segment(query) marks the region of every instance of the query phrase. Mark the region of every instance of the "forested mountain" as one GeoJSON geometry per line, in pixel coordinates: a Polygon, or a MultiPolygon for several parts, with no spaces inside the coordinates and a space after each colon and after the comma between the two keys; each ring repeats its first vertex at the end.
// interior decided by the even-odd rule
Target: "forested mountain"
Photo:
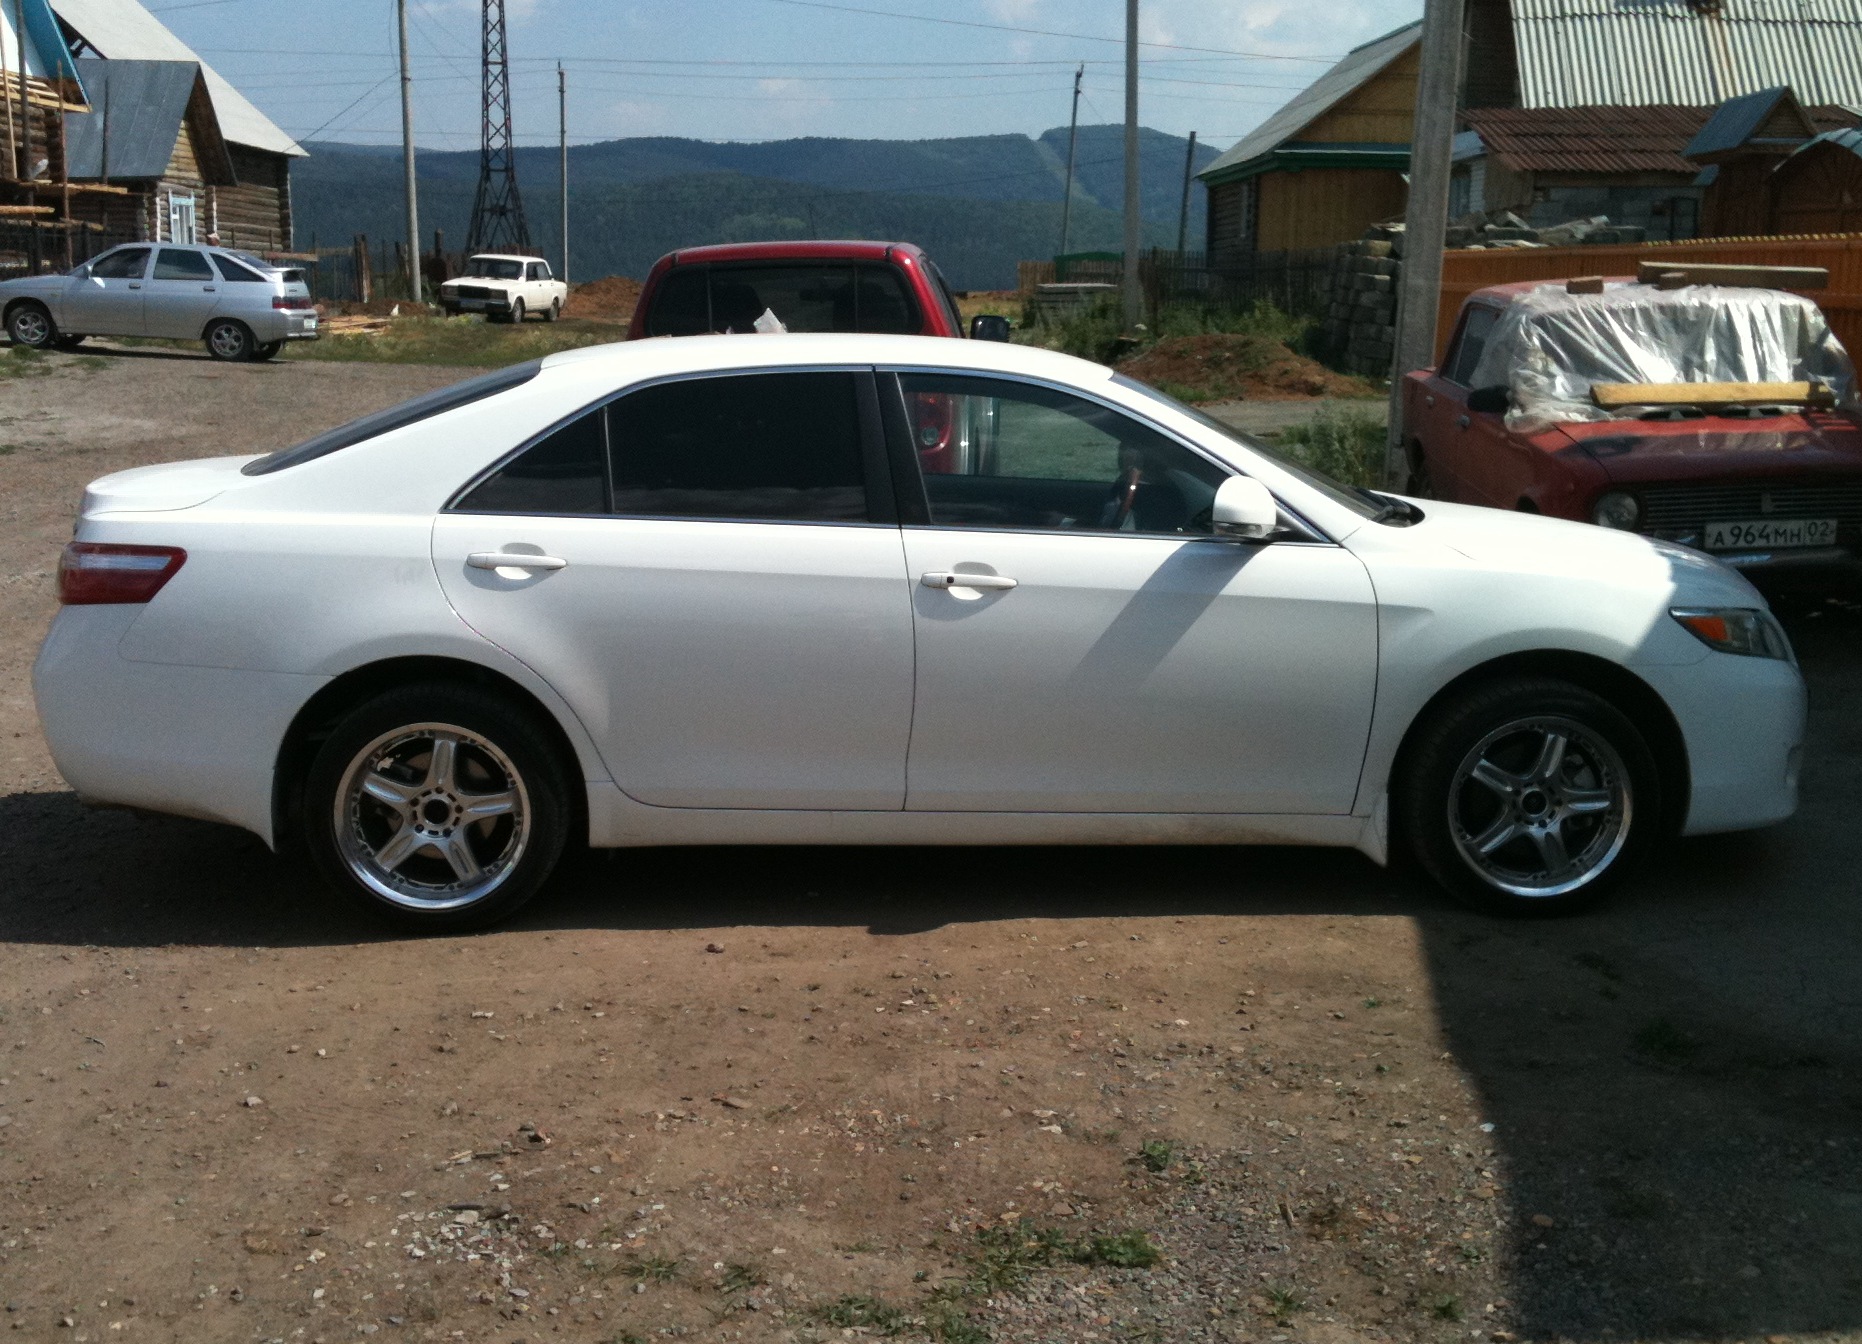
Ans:
{"type": "MultiPolygon", "coordinates": [[[[763,238],[869,237],[915,241],[930,250],[958,288],[999,288],[1013,285],[1016,260],[1051,256],[1058,244],[1067,136],[1064,126],[1037,139],[1013,135],[908,142],[813,138],[755,144],[715,143],[661,137],[620,140],[570,148],[572,277],[644,273],[656,257],[679,246],[763,238]]],[[[387,147],[315,143],[293,171],[293,201],[299,247],[344,245],[358,232],[379,240],[403,235],[399,152],[387,147]]],[[[1070,246],[1076,250],[1118,248],[1123,130],[1114,125],[1080,128],[1070,246]]],[[[462,245],[478,170],[477,152],[420,152],[423,230],[442,229],[451,248],[462,245]]],[[[1145,130],[1139,156],[1147,245],[1174,245],[1186,141],[1145,130]]],[[[517,168],[533,239],[543,255],[556,257],[558,164],[554,148],[519,149],[517,168]]],[[[1190,238],[1202,237],[1202,187],[1191,192],[1190,238]]],[[[1214,159],[1215,151],[1198,145],[1197,168],[1214,159]]]]}

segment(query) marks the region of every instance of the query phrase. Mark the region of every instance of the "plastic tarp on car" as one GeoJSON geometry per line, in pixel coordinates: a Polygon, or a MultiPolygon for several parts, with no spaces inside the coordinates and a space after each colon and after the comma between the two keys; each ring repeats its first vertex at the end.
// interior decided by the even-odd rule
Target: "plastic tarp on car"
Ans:
{"type": "Polygon", "coordinates": [[[1643,284],[1618,282],[1598,294],[1572,294],[1561,284],[1542,285],[1516,298],[1497,319],[1471,377],[1472,387],[1507,386],[1512,396],[1508,428],[1528,433],[1555,423],[1634,418],[1639,407],[1605,409],[1591,402],[1591,387],[1597,383],[1773,383],[1815,381],[1830,388],[1839,406],[1857,407],[1856,369],[1818,307],[1810,299],[1777,290],[1698,285],[1666,290],[1643,284]]]}

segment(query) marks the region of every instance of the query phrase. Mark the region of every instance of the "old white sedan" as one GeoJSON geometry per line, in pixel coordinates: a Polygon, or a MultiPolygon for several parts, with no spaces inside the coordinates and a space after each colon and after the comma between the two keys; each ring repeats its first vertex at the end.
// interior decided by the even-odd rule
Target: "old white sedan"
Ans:
{"type": "Polygon", "coordinates": [[[778,335],[649,341],[577,351],[482,376],[269,455],[145,467],[94,482],[59,570],[63,603],[33,674],[38,706],[58,767],[85,798],[224,821],[307,846],[331,881],[408,927],[446,930],[502,919],[539,890],[572,840],[603,846],[740,843],[1262,843],[1353,847],[1382,863],[1398,844],[1452,891],[1498,908],[1556,908],[1592,899],[1662,837],[1766,825],[1794,810],[1805,691],[1783,632],[1747,581],[1698,553],[1603,528],[1342,488],[1107,368],[1019,346],[905,337],[778,335]],[[978,451],[945,452],[959,426],[978,451]]]}

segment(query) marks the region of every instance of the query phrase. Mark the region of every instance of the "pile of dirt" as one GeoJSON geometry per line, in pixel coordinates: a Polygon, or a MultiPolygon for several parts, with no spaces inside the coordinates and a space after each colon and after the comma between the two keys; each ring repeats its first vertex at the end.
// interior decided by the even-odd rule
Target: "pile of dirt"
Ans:
{"type": "Polygon", "coordinates": [[[630,320],[642,288],[640,281],[621,276],[608,276],[574,286],[566,303],[563,315],[572,318],[624,322],[630,320]]]}
{"type": "Polygon", "coordinates": [[[1169,338],[1118,363],[1118,370],[1185,400],[1280,400],[1372,397],[1379,392],[1369,381],[1334,371],[1290,349],[1284,342],[1265,336],[1213,333],[1169,338]]]}

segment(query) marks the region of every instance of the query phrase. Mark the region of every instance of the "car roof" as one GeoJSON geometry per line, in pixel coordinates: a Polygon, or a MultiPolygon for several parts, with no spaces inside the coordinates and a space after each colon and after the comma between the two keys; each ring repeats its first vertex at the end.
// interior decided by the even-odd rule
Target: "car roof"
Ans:
{"type": "Polygon", "coordinates": [[[1103,365],[1036,346],[940,337],[843,333],[780,333],[646,338],[560,352],[542,360],[543,369],[612,380],[617,384],[646,378],[769,367],[856,366],[918,367],[1050,378],[1085,386],[1111,381],[1112,370],[1103,365]]]}
{"type": "Polygon", "coordinates": [[[711,245],[680,249],[668,255],[672,265],[742,261],[801,260],[886,260],[895,250],[922,257],[921,250],[912,244],[867,240],[793,240],[711,245]]]}
{"type": "Polygon", "coordinates": [[[486,259],[524,262],[545,261],[543,257],[531,254],[473,253],[469,255],[468,260],[486,259]]]}

